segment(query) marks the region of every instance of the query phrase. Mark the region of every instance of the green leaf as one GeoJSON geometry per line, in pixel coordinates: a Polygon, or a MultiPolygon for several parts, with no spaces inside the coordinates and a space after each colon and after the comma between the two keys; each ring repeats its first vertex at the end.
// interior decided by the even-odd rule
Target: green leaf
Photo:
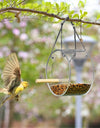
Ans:
{"type": "Polygon", "coordinates": [[[30,4],[34,3],[38,2],[36,3],[42,3],[42,1],[38,0],[26,0],[25,3],[32,3],[30,4]]]}
{"type": "Polygon", "coordinates": [[[81,15],[80,14],[80,19],[81,19],[87,15],[88,14],[85,10],[83,13],[81,9],[80,11],[81,15]]]}
{"type": "Polygon", "coordinates": [[[80,0],[78,4],[78,6],[84,8],[85,4],[84,2],[80,0]]]}
{"type": "Polygon", "coordinates": [[[0,6],[2,7],[3,6],[3,2],[0,2],[0,6]]]}
{"type": "Polygon", "coordinates": [[[83,17],[85,17],[88,13],[86,11],[83,13],[83,17]]]}
{"type": "Polygon", "coordinates": [[[63,9],[64,6],[64,2],[61,2],[60,5],[63,9]]]}
{"type": "Polygon", "coordinates": [[[98,14],[96,19],[98,19],[96,20],[100,19],[100,14],[98,14]]]}
{"type": "Polygon", "coordinates": [[[81,16],[82,14],[82,10],[80,10],[81,16]]]}
{"type": "Polygon", "coordinates": [[[70,11],[69,15],[68,13],[70,19],[71,17],[72,19],[72,14],[74,14],[74,10],[70,11]]]}
{"type": "Polygon", "coordinates": [[[86,27],[88,28],[92,26],[92,24],[88,24],[86,27]]]}
{"type": "Polygon", "coordinates": [[[88,0],[84,0],[85,5],[87,1],[88,0]]]}
{"type": "Polygon", "coordinates": [[[70,14],[71,16],[74,12],[74,11],[75,10],[70,11],[69,15],[70,14]]]}
{"type": "Polygon", "coordinates": [[[75,14],[74,13],[73,18],[79,18],[79,14],[75,14]]]}
{"type": "Polygon", "coordinates": [[[59,13],[59,6],[57,2],[56,4],[56,8],[59,13]]]}
{"type": "Polygon", "coordinates": [[[85,24],[84,22],[83,27],[84,27],[88,28],[92,26],[92,24],[85,24]]]}

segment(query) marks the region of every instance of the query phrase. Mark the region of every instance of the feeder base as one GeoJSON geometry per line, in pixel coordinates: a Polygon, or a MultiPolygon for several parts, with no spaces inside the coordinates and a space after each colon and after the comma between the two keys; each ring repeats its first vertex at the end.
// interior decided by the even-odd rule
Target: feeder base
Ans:
{"type": "Polygon", "coordinates": [[[60,95],[63,94],[66,91],[66,93],[64,94],[65,97],[66,95],[82,95],[85,94],[89,89],[91,85],[91,84],[83,84],[83,83],[70,84],[70,85],[67,84],[56,84],[56,85],[53,85],[51,86],[51,90],[57,95],[60,95]],[[66,91],[67,88],[68,87],[68,90],[66,91]],[[69,86],[69,87],[68,86],[69,86]]]}

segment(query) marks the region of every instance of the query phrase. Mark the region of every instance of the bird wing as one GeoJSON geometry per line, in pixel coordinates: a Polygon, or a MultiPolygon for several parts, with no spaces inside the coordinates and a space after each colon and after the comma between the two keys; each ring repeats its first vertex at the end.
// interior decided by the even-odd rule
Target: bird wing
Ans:
{"type": "Polygon", "coordinates": [[[9,94],[8,90],[5,88],[0,88],[0,95],[1,93],[5,94],[9,94]]]}
{"type": "Polygon", "coordinates": [[[15,53],[13,53],[8,56],[6,64],[3,71],[2,78],[4,82],[5,86],[7,86],[9,90],[13,89],[15,85],[16,87],[20,84],[21,80],[21,72],[19,64],[17,57],[15,53]]]}

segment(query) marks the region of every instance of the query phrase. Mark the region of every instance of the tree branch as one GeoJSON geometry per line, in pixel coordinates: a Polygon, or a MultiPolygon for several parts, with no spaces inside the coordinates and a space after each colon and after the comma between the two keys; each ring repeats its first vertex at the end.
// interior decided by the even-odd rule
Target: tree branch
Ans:
{"type": "MultiPolygon", "coordinates": [[[[52,13],[48,13],[43,11],[40,11],[32,9],[16,8],[14,7],[10,7],[6,8],[0,9],[0,13],[5,13],[6,12],[13,11],[26,12],[36,13],[44,15],[50,17],[56,18],[61,20],[65,20],[65,18],[59,17],[59,16],[52,13]]],[[[100,25],[100,22],[98,22],[86,21],[79,19],[69,19],[66,21],[79,22],[88,24],[99,25],[100,25]]]]}

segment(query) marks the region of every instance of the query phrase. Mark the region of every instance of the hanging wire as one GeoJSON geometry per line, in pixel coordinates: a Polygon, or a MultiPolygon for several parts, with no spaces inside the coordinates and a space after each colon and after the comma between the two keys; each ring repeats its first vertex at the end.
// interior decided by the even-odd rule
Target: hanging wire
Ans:
{"type": "Polygon", "coordinates": [[[80,37],[82,40],[82,22],[80,25],[80,37]]]}
{"type": "MultiPolygon", "coordinates": [[[[55,41],[50,54],[47,61],[46,68],[46,79],[47,77],[47,68],[49,60],[50,59],[52,54],[53,54],[54,51],[55,53],[54,49],[57,42],[58,38],[60,34],[61,33],[62,33],[62,29],[64,23],[66,23],[64,22],[70,18],[68,17],[66,17],[64,21],[61,23],[61,27],[59,31],[55,41]]],[[[61,50],[62,48],[62,35],[61,36],[61,50]]]]}
{"type": "Polygon", "coordinates": [[[54,65],[55,63],[54,64],[55,58],[54,56],[50,57],[52,58],[52,62],[51,69],[51,75],[49,76],[53,76],[54,65]]]}
{"type": "Polygon", "coordinates": [[[63,25],[65,22],[66,21],[70,18],[68,17],[64,18],[66,19],[61,23],[61,51],[62,49],[62,33],[63,25]]]}

